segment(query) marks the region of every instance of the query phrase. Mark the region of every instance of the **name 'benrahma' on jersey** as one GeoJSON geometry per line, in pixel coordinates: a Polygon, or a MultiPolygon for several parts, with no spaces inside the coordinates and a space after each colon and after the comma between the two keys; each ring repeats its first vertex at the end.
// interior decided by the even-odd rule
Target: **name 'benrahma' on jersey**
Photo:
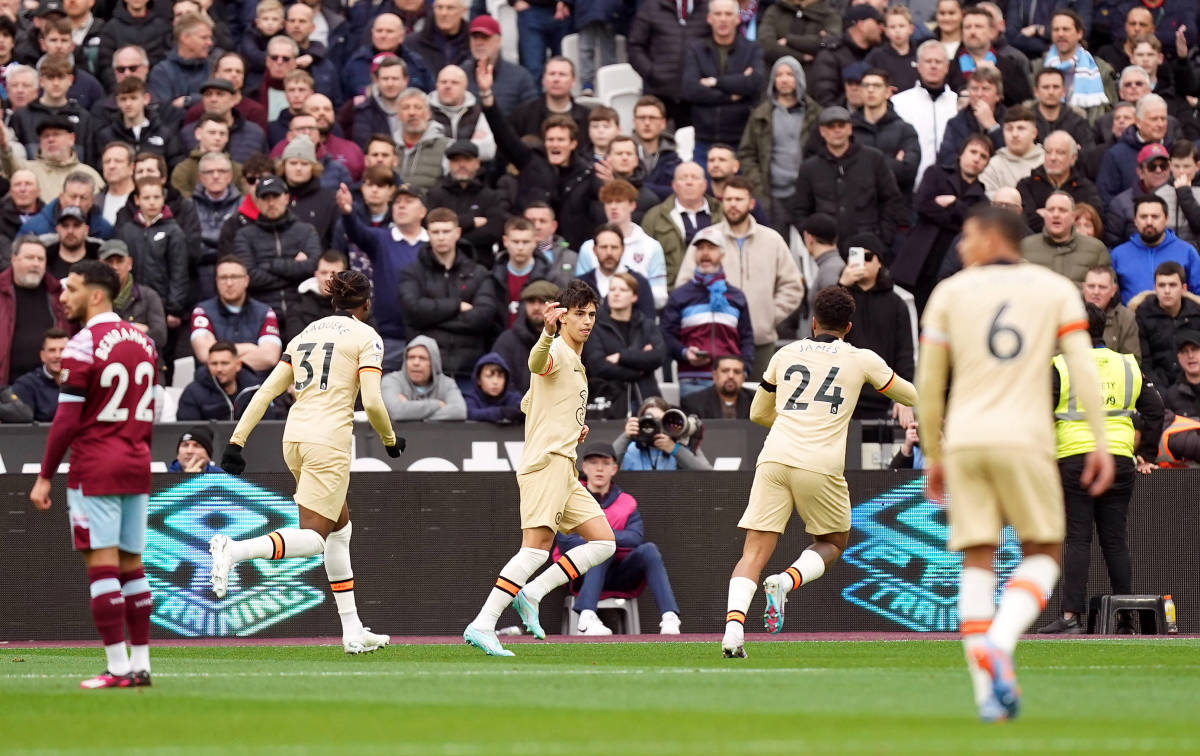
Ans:
{"type": "Polygon", "coordinates": [[[157,376],[155,347],[147,335],[111,312],[92,317],[82,330],[69,340],[62,354],[60,404],[82,403],[78,426],[70,440],[68,488],[78,488],[87,496],[150,493],[150,446],[154,417],[154,386],[157,376]]]}
{"type": "Polygon", "coordinates": [[[314,443],[348,451],[351,447],[354,406],[359,390],[359,372],[365,370],[375,370],[382,373],[383,345],[378,333],[370,326],[347,314],[340,313],[312,322],[289,343],[282,360],[292,366],[297,400],[288,413],[283,441],[314,443]]]}
{"type": "Polygon", "coordinates": [[[844,471],[848,428],[864,382],[882,391],[891,385],[896,373],[872,350],[858,348],[830,336],[823,335],[789,343],[773,356],[763,376],[764,380],[776,386],[775,405],[777,415],[756,463],[774,462],[819,473],[841,476],[844,471]]]}

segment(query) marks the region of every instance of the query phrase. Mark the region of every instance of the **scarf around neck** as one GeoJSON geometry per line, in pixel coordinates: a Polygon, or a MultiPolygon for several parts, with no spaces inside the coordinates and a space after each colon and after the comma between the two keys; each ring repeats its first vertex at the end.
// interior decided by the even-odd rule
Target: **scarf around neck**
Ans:
{"type": "Polygon", "coordinates": [[[1065,77],[1069,76],[1073,80],[1067,100],[1068,105],[1085,108],[1108,104],[1109,100],[1104,90],[1101,74],[1095,58],[1079,44],[1070,57],[1064,58],[1060,57],[1057,48],[1052,46],[1043,62],[1044,67],[1054,67],[1063,71],[1065,77]]]}

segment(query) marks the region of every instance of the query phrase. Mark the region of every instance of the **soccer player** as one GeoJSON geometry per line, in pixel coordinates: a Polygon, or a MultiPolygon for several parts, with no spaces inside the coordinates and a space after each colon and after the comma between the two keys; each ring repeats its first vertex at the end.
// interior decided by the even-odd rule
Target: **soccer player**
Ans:
{"type": "Polygon", "coordinates": [[[814,541],[784,572],[765,578],[766,608],[763,618],[768,631],[776,634],[782,629],[786,593],[821,577],[829,564],[837,560],[846,546],[851,523],[851,505],[846,481],[843,477],[848,428],[864,382],[868,383],[895,401],[910,407],[917,397],[913,385],[895,373],[877,353],[844,343],[855,308],[854,300],[844,288],[834,286],[821,290],[814,300],[813,337],[788,344],[771,358],[751,405],[750,420],[771,429],[758,458],[747,508],[738,525],[746,531],[743,553],[730,580],[722,650],[725,657],[744,657],[744,622],[760,576],[794,510],[800,515],[814,541]]]}
{"type": "Polygon", "coordinates": [[[1016,717],[1020,700],[1011,658],[1019,637],[1039,615],[1057,579],[1065,524],[1063,496],[1056,461],[1052,398],[1048,389],[1051,359],[1060,348],[1096,444],[1083,463],[1081,481],[1094,497],[1107,489],[1114,477],[1114,463],[1107,449],[1097,370],[1089,355],[1088,323],[1078,290],[1071,281],[1041,266],[1023,263],[1018,249],[1025,232],[1023,219],[1003,209],[987,206],[974,210],[964,224],[960,251],[965,270],[935,287],[924,313],[918,374],[920,443],[927,462],[926,492],[929,500],[940,501],[945,490],[950,494],[948,549],[964,552],[958,602],[960,629],[979,716],[986,722],[1016,717]],[[1023,556],[995,606],[994,554],[1004,525],[1013,525],[1021,541],[1023,556]],[[947,405],[946,386],[950,374],[954,375],[947,405]]]}
{"type": "Polygon", "coordinates": [[[354,403],[360,391],[369,421],[382,440],[389,457],[399,457],[405,442],[394,434],[381,393],[383,343],[375,330],[364,322],[371,305],[369,280],[356,270],[336,273],[327,286],[336,313],[311,323],[290,342],[280,361],[251,401],[226,446],[220,467],[235,475],[245,470],[242,448],[271,401],[293,384],[297,397],[288,415],[283,436],[283,456],[297,483],[295,498],[299,515],[299,528],[282,528],[255,538],[236,542],[219,533],[210,540],[212,587],[218,598],[226,595],[230,567],[243,560],[307,557],[321,552],[342,625],[343,648],[346,654],[368,653],[389,644],[391,637],[364,628],[356,610],[349,546],[352,530],[346,498],[349,483],[354,403]]]}
{"type": "Polygon", "coordinates": [[[545,594],[610,558],[616,551],[615,536],[595,498],[580,484],[575,466],[577,445],[583,443],[589,431],[584,423],[587,400],[587,376],[579,355],[594,325],[600,297],[589,285],[575,278],[559,295],[559,301],[545,304],[543,332],[527,358],[532,380],[520,406],[526,417],[524,450],[517,474],[523,547],[502,569],[479,614],[464,630],[464,641],[493,656],[513,656],[498,641],[494,628],[503,609],[511,603],[527,628],[538,639],[546,638],[538,617],[538,604],[545,594]],[[547,559],[556,532],[579,534],[587,542],[566,552],[531,583],[524,583],[547,559]]]}
{"type": "Polygon", "coordinates": [[[154,421],[155,346],[148,336],[113,313],[112,302],[121,288],[117,274],[103,262],[85,259],[72,265],[60,298],[69,319],[84,326],[68,343],[63,353],[59,402],[39,475],[29,497],[38,510],[50,509],[51,480],[69,446],[71,453],[67,482],[67,501],[75,548],[82,553],[90,584],[90,610],[105,647],[107,670],[80,683],[86,689],[151,686],[149,644],[150,618],[154,606],[140,557],[145,547],[150,480],[150,443],[154,421]],[[127,626],[131,643],[130,656],[124,643],[127,626]]]}

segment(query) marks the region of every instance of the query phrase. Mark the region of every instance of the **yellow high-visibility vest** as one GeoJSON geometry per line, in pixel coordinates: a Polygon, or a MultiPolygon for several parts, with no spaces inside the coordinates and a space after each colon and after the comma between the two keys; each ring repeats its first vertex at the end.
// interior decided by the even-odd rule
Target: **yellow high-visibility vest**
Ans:
{"type": "MultiPolygon", "coordinates": [[[[1100,391],[1106,415],[1105,423],[1109,452],[1115,456],[1134,457],[1135,430],[1131,418],[1142,387],[1141,369],[1132,355],[1118,353],[1105,347],[1091,349],[1091,356],[1096,364],[1100,379],[1100,391]]],[[[1061,353],[1053,359],[1053,364],[1059,375],[1060,387],[1055,413],[1055,424],[1058,459],[1095,450],[1095,440],[1071,387],[1069,371],[1061,353]]]]}

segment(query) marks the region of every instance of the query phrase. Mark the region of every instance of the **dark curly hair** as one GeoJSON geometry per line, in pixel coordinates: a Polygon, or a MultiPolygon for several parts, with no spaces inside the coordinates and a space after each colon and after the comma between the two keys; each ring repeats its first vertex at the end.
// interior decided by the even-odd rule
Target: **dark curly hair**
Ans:
{"type": "Polygon", "coordinates": [[[104,290],[109,300],[115,299],[121,288],[120,281],[117,273],[108,265],[97,260],[83,259],[71,265],[69,272],[80,276],[86,286],[96,286],[104,290]]]}
{"type": "Polygon", "coordinates": [[[835,331],[844,331],[849,325],[855,310],[855,303],[853,298],[845,288],[836,285],[820,290],[816,296],[813,308],[814,315],[819,326],[825,329],[835,331]]]}
{"type": "Polygon", "coordinates": [[[600,298],[596,291],[587,283],[579,279],[572,279],[564,289],[560,290],[558,297],[559,305],[569,311],[578,308],[586,308],[589,303],[595,305],[599,310],[600,298]]]}
{"type": "Polygon", "coordinates": [[[370,282],[364,274],[355,270],[346,270],[336,273],[327,285],[327,291],[332,298],[333,307],[338,310],[353,310],[365,304],[370,299],[370,282]]]}

